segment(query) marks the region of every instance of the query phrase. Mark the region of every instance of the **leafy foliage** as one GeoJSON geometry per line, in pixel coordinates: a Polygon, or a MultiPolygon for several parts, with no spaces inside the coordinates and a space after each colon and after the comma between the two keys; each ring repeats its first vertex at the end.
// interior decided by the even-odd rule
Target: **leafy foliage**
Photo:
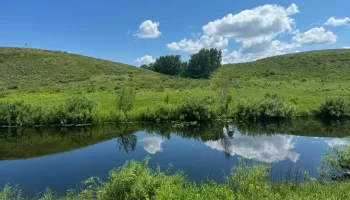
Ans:
{"type": "Polygon", "coordinates": [[[135,90],[129,87],[124,87],[119,95],[117,103],[118,109],[118,110],[123,112],[126,117],[127,119],[128,117],[128,113],[133,107],[135,99],[135,90]]]}
{"type": "Polygon", "coordinates": [[[167,56],[162,56],[158,58],[154,64],[154,71],[165,74],[170,75],[178,75],[180,72],[182,63],[180,55],[165,55],[167,56]]]}
{"type": "Polygon", "coordinates": [[[327,153],[322,159],[322,164],[320,168],[319,166],[319,172],[323,180],[328,180],[326,179],[331,178],[335,180],[340,180],[349,179],[350,177],[350,146],[349,144],[341,145],[334,145],[333,143],[333,145],[327,153]]]}
{"type": "Polygon", "coordinates": [[[221,67],[222,54],[221,50],[213,49],[201,49],[198,53],[191,55],[188,65],[184,73],[185,76],[193,78],[208,78],[220,67],[221,67]]]}
{"type": "Polygon", "coordinates": [[[57,110],[53,115],[54,119],[53,123],[58,124],[64,125],[69,124],[83,124],[92,123],[93,119],[93,110],[95,107],[95,103],[84,96],[77,96],[67,99],[65,103],[57,109],[57,110]]]}
{"type": "MultiPolygon", "coordinates": [[[[269,166],[259,165],[254,165],[250,166],[243,164],[237,166],[232,169],[231,175],[226,177],[226,182],[221,184],[215,182],[210,180],[204,181],[198,184],[188,181],[181,171],[171,175],[170,170],[163,172],[158,167],[155,171],[148,167],[149,158],[140,162],[132,161],[128,162],[121,167],[110,172],[109,179],[105,182],[98,178],[94,177],[88,179],[82,182],[80,187],[68,191],[67,195],[61,197],[55,196],[51,190],[47,190],[42,197],[34,198],[42,200],[48,199],[52,200],[56,199],[77,200],[89,199],[108,200],[117,199],[140,200],[157,200],[170,199],[201,200],[212,199],[216,200],[229,199],[322,199],[350,199],[350,193],[348,189],[350,186],[350,182],[339,182],[323,183],[313,180],[307,183],[284,182],[280,183],[272,183],[268,181],[269,171],[269,166]]],[[[25,199],[18,188],[7,185],[0,193],[0,198],[4,200],[14,199],[19,200],[25,199]]]]}
{"type": "Polygon", "coordinates": [[[42,121],[43,116],[43,112],[42,109],[34,107],[30,105],[25,104],[22,102],[0,102],[0,126],[13,126],[34,125],[39,125],[42,121]]]}
{"type": "Polygon", "coordinates": [[[317,117],[322,118],[349,118],[350,116],[350,102],[347,98],[339,96],[340,97],[330,97],[325,100],[319,107],[315,112],[317,117]]]}
{"type": "Polygon", "coordinates": [[[290,119],[298,115],[297,114],[296,110],[291,106],[285,103],[278,95],[274,94],[266,94],[263,99],[244,99],[239,102],[236,109],[235,114],[235,118],[242,120],[268,120],[273,119],[277,120],[282,119],[290,119]]]}

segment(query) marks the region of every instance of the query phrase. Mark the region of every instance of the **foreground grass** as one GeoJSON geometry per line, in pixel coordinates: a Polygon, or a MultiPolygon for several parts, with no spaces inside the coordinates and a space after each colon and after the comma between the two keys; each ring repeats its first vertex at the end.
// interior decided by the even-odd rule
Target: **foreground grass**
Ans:
{"type": "MultiPolygon", "coordinates": [[[[111,171],[107,182],[103,181],[98,178],[91,178],[82,182],[80,187],[68,191],[66,196],[57,196],[53,191],[48,190],[40,197],[33,199],[102,199],[100,200],[117,199],[139,200],[146,199],[221,199],[350,199],[350,182],[322,182],[315,180],[311,180],[306,183],[290,182],[272,183],[268,181],[269,171],[269,166],[261,165],[257,165],[249,166],[243,162],[238,166],[232,168],[231,175],[226,177],[225,183],[219,184],[209,180],[203,182],[199,184],[188,181],[186,177],[181,171],[174,174],[168,172],[163,172],[158,168],[154,171],[148,167],[148,158],[140,162],[132,161],[128,162],[122,167],[111,171]]],[[[21,200],[22,199],[27,199],[21,196],[21,191],[16,187],[12,187],[8,185],[0,192],[0,199],[4,200],[13,199],[21,200]]]]}

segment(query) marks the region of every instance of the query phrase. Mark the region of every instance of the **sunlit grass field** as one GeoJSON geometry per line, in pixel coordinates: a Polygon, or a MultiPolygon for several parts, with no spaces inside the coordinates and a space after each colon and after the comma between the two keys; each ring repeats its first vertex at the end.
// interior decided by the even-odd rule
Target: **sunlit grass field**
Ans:
{"type": "Polygon", "coordinates": [[[209,80],[195,80],[163,75],[147,70],[123,64],[62,52],[33,49],[9,48],[0,48],[0,101],[22,101],[36,106],[51,107],[58,105],[71,96],[76,95],[83,95],[97,103],[100,115],[104,115],[116,110],[116,101],[120,90],[125,86],[133,87],[137,93],[131,115],[163,104],[167,95],[169,99],[169,104],[178,104],[187,99],[195,98],[196,99],[210,96],[214,98],[216,104],[220,103],[222,83],[225,75],[230,77],[230,94],[233,98],[229,107],[233,108],[239,100],[245,97],[250,98],[259,98],[268,93],[276,93],[286,101],[300,109],[312,110],[328,97],[337,96],[350,96],[350,50],[330,50],[306,52],[272,57],[249,63],[225,65],[218,70],[209,80]]]}

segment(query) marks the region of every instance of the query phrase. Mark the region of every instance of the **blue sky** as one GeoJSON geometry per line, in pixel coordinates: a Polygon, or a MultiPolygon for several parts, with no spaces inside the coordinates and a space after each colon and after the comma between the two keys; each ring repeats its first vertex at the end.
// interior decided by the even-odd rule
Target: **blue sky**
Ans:
{"type": "Polygon", "coordinates": [[[190,54],[197,52],[201,48],[221,48],[224,53],[224,62],[243,62],[280,54],[317,49],[343,48],[350,46],[350,0],[321,1],[317,0],[283,0],[278,1],[256,0],[235,1],[231,0],[182,0],[172,1],[150,0],[146,1],[126,0],[62,0],[58,1],[36,0],[2,0],[0,7],[0,46],[8,46],[23,47],[27,41],[28,47],[64,51],[136,65],[150,62],[162,55],[169,54],[181,54],[184,59],[188,59],[190,54]]]}

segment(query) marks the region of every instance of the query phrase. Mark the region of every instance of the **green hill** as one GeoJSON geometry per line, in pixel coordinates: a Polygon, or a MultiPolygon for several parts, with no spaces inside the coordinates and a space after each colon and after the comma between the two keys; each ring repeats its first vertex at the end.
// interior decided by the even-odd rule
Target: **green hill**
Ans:
{"type": "Polygon", "coordinates": [[[350,80],[350,50],[321,50],[317,51],[311,51],[271,57],[248,63],[234,64],[225,65],[220,71],[222,73],[226,73],[233,77],[241,78],[246,77],[265,78],[275,80],[292,80],[311,79],[319,81],[333,81],[342,80],[346,81],[350,80]]]}
{"type": "Polygon", "coordinates": [[[224,75],[230,75],[230,92],[233,97],[232,107],[243,97],[254,98],[263,96],[267,93],[275,93],[283,97],[285,101],[304,109],[312,109],[327,97],[341,95],[350,96],[350,50],[329,50],[305,52],[278,56],[262,59],[254,62],[224,65],[208,80],[197,80],[168,76],[132,66],[114,62],[63,52],[33,49],[13,48],[2,48],[0,51],[0,101],[23,101],[34,105],[47,106],[55,106],[74,94],[84,95],[98,103],[99,112],[107,114],[116,109],[116,99],[120,89],[125,85],[132,86],[136,89],[136,101],[132,112],[144,111],[152,107],[156,107],[165,104],[164,99],[169,96],[169,105],[179,104],[188,98],[201,98],[207,96],[214,97],[216,104],[220,102],[221,87],[224,75]]]}

